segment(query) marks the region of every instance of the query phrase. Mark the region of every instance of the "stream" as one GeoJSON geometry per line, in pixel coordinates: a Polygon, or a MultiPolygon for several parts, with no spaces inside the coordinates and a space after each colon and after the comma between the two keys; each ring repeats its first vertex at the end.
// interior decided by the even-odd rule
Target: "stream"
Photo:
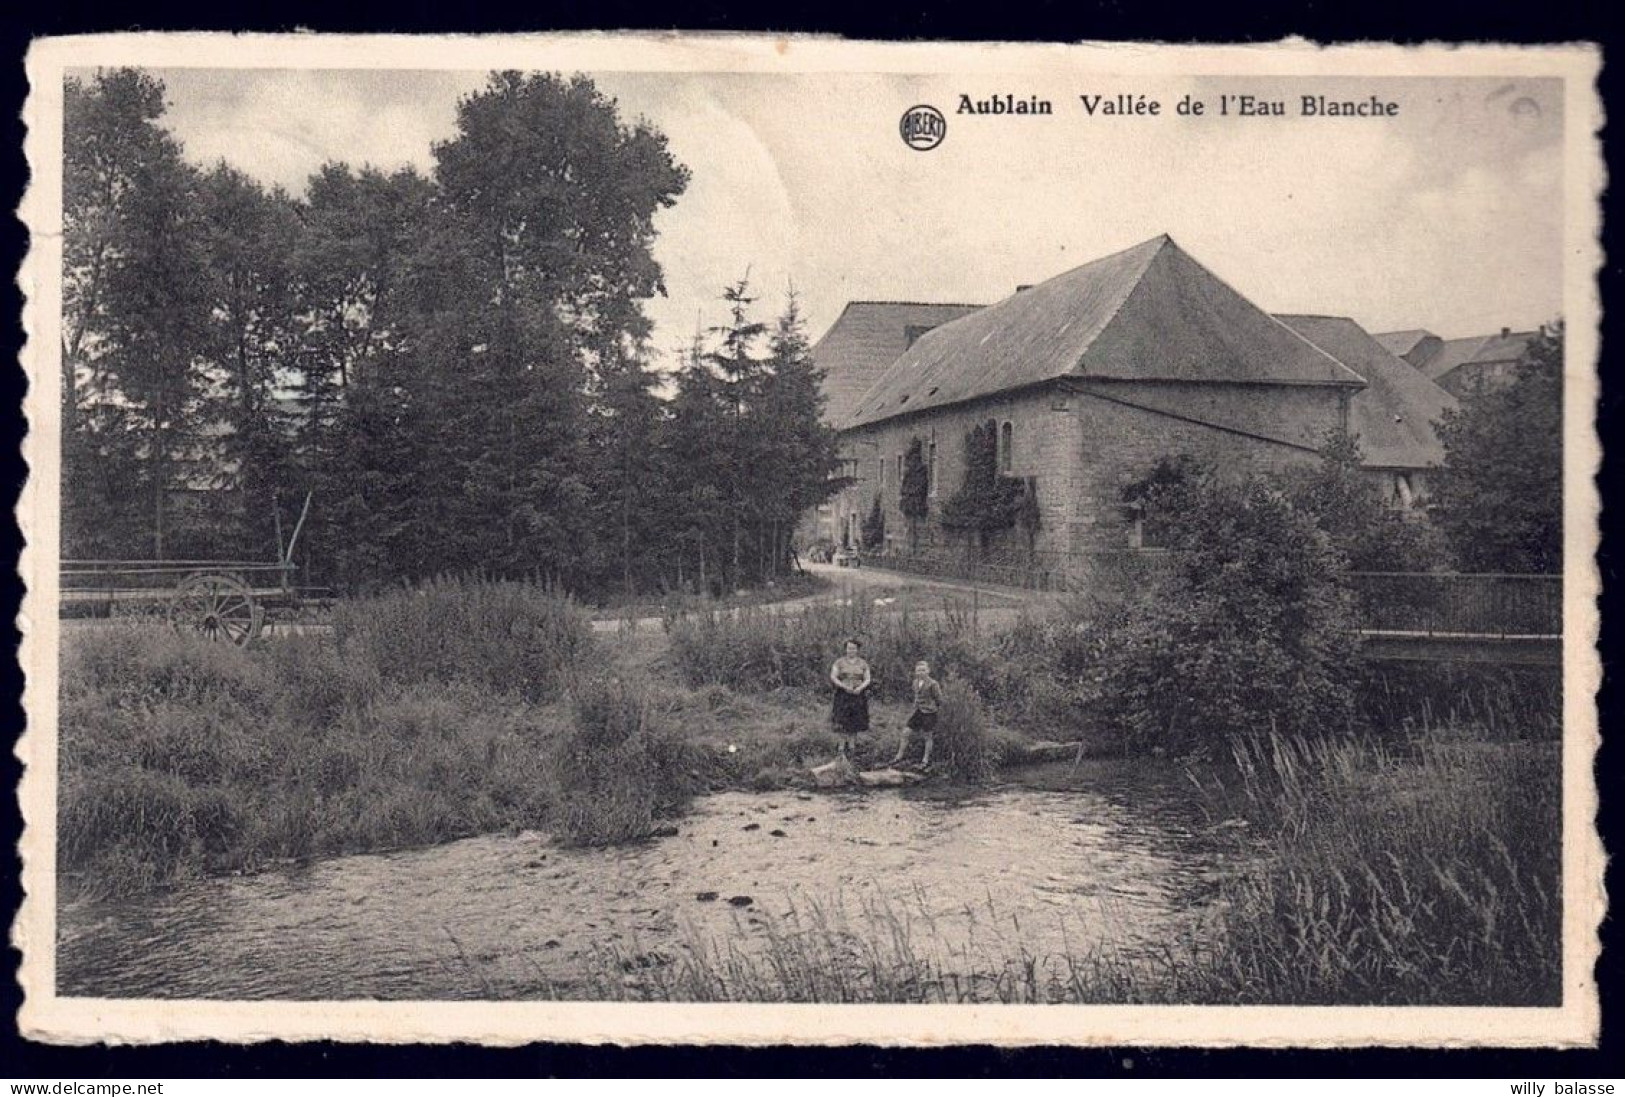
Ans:
{"type": "Polygon", "coordinates": [[[614,849],[562,849],[540,834],[490,835],[401,852],[346,856],[245,876],[206,879],[135,899],[67,901],[59,911],[58,988],[65,996],[236,999],[501,999],[603,996],[604,980],[636,982],[639,969],[706,948],[749,955],[799,928],[899,940],[947,975],[970,975],[1005,955],[1148,957],[1211,932],[1209,899],[1226,860],[1179,773],[1116,762],[1091,765],[1079,791],[1050,791],[1009,784],[960,796],[917,789],[820,794],[727,792],[698,799],[672,835],[614,849]]]}

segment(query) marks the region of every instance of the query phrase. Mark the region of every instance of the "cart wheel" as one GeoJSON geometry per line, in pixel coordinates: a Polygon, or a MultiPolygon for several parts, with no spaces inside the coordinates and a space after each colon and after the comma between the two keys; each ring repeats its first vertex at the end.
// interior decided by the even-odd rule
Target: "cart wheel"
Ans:
{"type": "Polygon", "coordinates": [[[178,631],[194,631],[209,639],[229,642],[239,646],[245,645],[260,635],[263,622],[263,607],[255,601],[248,587],[240,580],[230,575],[212,574],[198,574],[187,577],[180,585],[170,604],[169,621],[178,631]]]}

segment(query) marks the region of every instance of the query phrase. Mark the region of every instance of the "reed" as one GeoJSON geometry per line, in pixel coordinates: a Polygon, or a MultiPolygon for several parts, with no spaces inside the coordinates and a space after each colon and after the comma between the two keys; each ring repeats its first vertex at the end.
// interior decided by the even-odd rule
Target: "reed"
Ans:
{"type": "Polygon", "coordinates": [[[553,755],[573,715],[549,702],[590,648],[585,620],[570,601],[536,585],[447,580],[417,592],[402,592],[339,606],[333,636],[290,636],[249,649],[216,644],[134,620],[65,635],[61,674],[59,864],[69,888],[111,894],[142,890],[197,873],[247,870],[289,859],[420,845],[499,830],[547,826],[561,797],[553,755]]]}
{"type": "Polygon", "coordinates": [[[1226,860],[1241,867],[1219,885],[1204,919],[1159,946],[1130,952],[1100,948],[1038,950],[1020,920],[980,901],[969,901],[953,933],[942,933],[940,906],[873,887],[854,906],[844,894],[793,897],[784,915],[757,908],[728,933],[706,936],[689,927],[676,944],[651,951],[632,945],[602,949],[584,976],[565,983],[539,978],[530,995],[651,1000],[871,1003],[1100,1003],[1550,1006],[1561,1000],[1557,759],[1550,743],[1465,743],[1440,733],[1400,748],[1367,741],[1292,741],[1268,733],[1236,746],[1231,765],[1195,777],[1194,792],[1215,819],[1215,833],[1237,835],[1226,860]]]}

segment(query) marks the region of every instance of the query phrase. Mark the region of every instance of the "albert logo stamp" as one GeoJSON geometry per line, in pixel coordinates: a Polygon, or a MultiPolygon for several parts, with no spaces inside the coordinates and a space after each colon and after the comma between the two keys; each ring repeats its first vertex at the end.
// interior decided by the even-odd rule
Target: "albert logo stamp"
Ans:
{"type": "Polygon", "coordinates": [[[946,135],[946,119],[938,109],[929,105],[922,104],[911,107],[902,115],[899,125],[899,131],[903,141],[910,147],[919,151],[928,151],[940,146],[946,135]]]}

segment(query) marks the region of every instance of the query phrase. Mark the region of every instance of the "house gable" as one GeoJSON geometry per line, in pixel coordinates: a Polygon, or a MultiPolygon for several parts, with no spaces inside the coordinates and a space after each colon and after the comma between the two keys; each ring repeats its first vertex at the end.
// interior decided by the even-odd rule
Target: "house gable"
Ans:
{"type": "Polygon", "coordinates": [[[844,425],[856,426],[1066,378],[1249,384],[1361,386],[1363,379],[1252,304],[1183,252],[1168,236],[1161,237],[1080,267],[926,333],[896,361],[860,399],[844,425]]]}

